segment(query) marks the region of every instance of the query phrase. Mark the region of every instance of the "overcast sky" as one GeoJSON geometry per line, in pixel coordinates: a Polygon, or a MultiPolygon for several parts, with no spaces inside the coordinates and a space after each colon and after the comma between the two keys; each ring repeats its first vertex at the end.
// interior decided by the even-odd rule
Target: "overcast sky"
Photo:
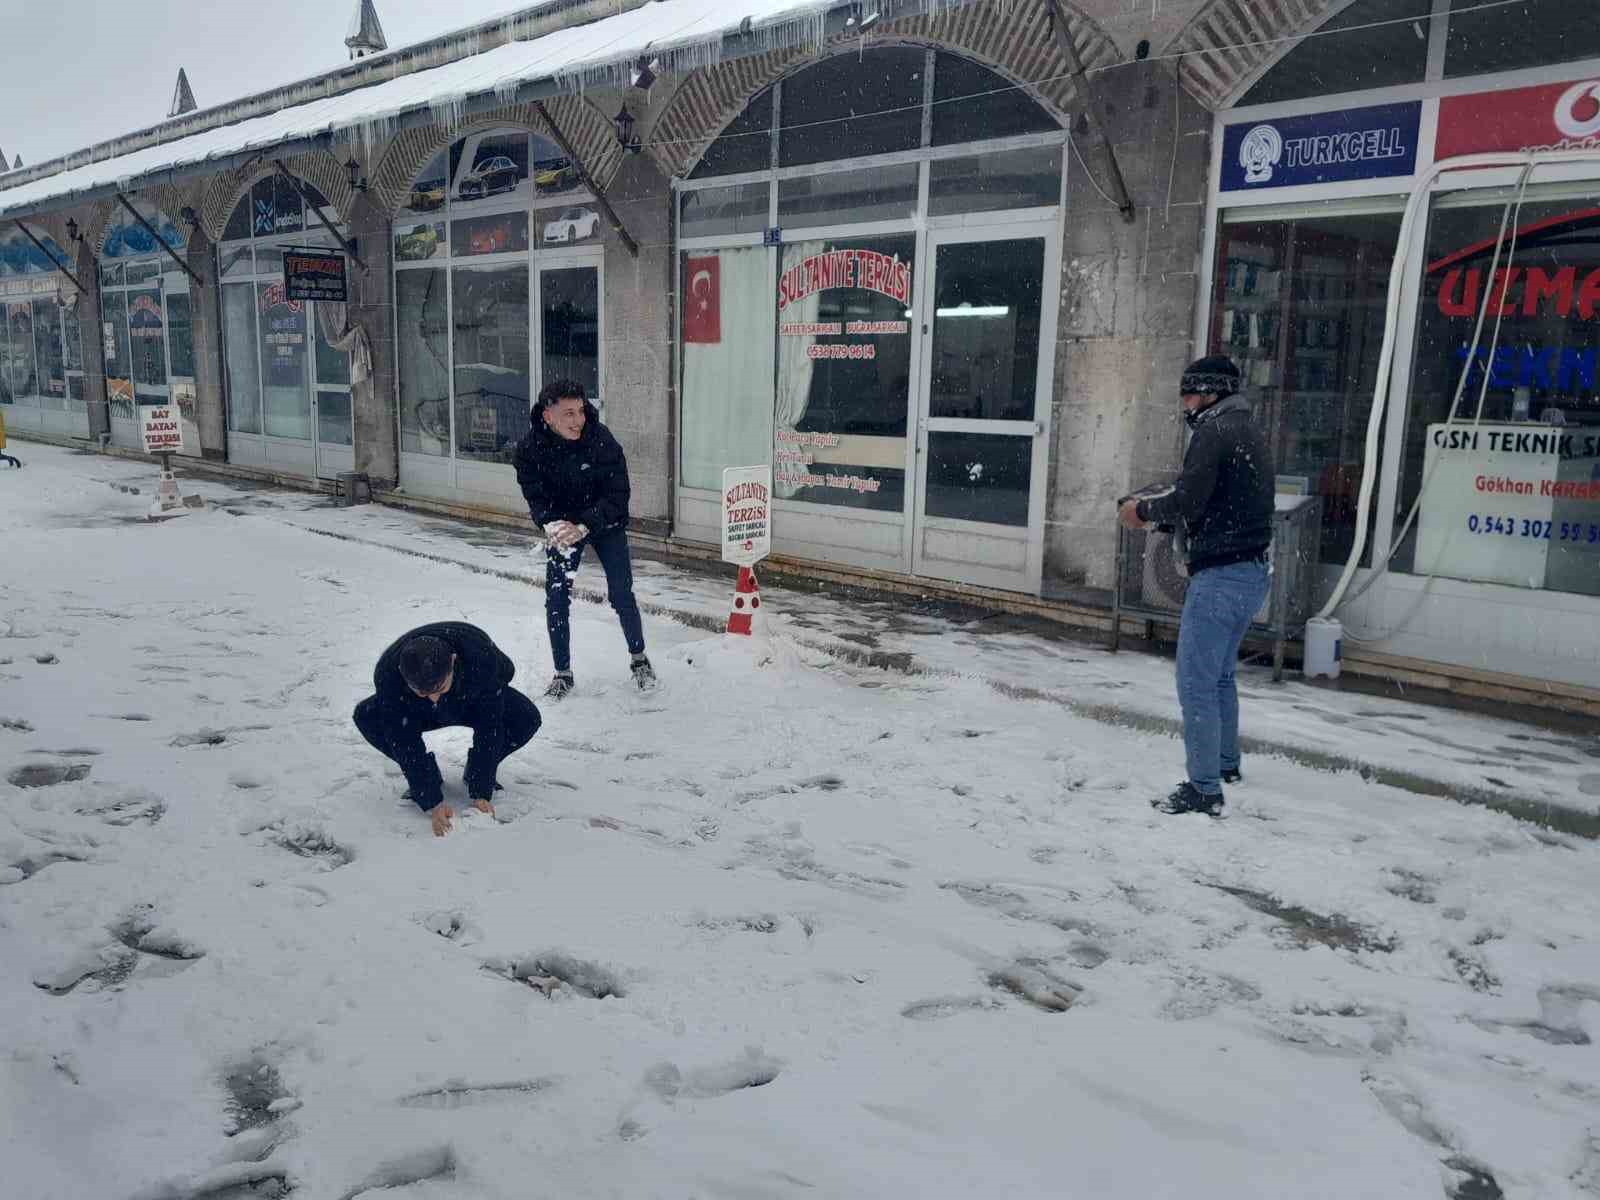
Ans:
{"type": "MultiPolygon", "coordinates": [[[[179,66],[186,69],[198,103],[203,108],[332,68],[349,59],[343,43],[356,0],[9,0],[0,0],[0,146],[12,162],[18,154],[30,165],[157,122],[167,115],[179,66]]],[[[391,48],[526,6],[513,0],[376,0],[376,8],[391,48]]]]}

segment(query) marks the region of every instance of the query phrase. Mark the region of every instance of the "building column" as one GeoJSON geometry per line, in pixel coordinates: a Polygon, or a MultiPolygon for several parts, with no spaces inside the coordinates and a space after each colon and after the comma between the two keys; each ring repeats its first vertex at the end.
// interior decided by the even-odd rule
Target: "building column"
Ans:
{"type": "Polygon", "coordinates": [[[369,192],[357,195],[349,223],[350,233],[367,268],[365,272],[352,261],[349,265],[350,298],[348,320],[365,329],[371,347],[373,372],[368,382],[352,385],[352,408],[355,470],[367,474],[374,487],[392,487],[398,482],[398,423],[396,358],[393,337],[393,284],[391,227],[388,215],[373,203],[369,192]]]}
{"type": "Polygon", "coordinates": [[[109,403],[106,387],[104,323],[101,302],[98,269],[93,247],[86,238],[78,244],[75,271],[84,289],[78,301],[77,309],[80,325],[81,353],[84,376],[84,395],[88,418],[89,436],[93,441],[110,434],[109,403]]]}
{"type": "Polygon", "coordinates": [[[226,400],[223,383],[224,377],[223,348],[220,325],[221,299],[213,244],[201,229],[194,229],[189,236],[185,261],[201,282],[197,284],[191,279],[191,312],[196,391],[194,420],[199,433],[201,458],[212,461],[226,461],[226,400]]]}

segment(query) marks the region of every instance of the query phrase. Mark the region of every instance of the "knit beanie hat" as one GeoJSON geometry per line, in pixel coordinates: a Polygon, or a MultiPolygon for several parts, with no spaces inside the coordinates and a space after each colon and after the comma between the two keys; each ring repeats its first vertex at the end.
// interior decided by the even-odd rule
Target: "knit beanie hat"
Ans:
{"type": "Polygon", "coordinates": [[[1184,369],[1179,388],[1180,395],[1199,394],[1214,395],[1220,400],[1241,391],[1241,373],[1232,360],[1224,355],[1212,355],[1195,360],[1184,369]]]}

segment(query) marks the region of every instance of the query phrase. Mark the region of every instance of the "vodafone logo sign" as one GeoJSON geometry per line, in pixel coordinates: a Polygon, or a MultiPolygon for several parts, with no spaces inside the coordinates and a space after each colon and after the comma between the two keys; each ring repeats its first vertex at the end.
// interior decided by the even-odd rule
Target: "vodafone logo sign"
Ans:
{"type": "Polygon", "coordinates": [[[1481,152],[1584,148],[1600,145],[1600,79],[1589,79],[1442,98],[1435,152],[1436,160],[1481,152]]]}
{"type": "Polygon", "coordinates": [[[1589,80],[1574,84],[1563,92],[1555,107],[1554,118],[1556,126],[1564,136],[1572,138],[1588,138],[1600,133],[1600,80],[1589,80]]]}

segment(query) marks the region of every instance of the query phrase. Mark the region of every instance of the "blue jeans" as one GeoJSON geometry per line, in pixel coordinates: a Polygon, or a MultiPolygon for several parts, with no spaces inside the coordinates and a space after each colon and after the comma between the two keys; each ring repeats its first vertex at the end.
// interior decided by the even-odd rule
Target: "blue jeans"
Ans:
{"type": "Polygon", "coordinates": [[[1182,712],[1188,780],[1204,795],[1221,794],[1221,771],[1239,769],[1236,669],[1239,648],[1253,618],[1269,592],[1270,574],[1266,563],[1244,562],[1200,570],[1191,578],[1184,603],[1177,650],[1177,690],[1182,712]]]}
{"type": "Polygon", "coordinates": [[[565,551],[547,545],[546,602],[547,623],[555,671],[570,672],[570,608],[572,587],[585,546],[592,546],[606,574],[609,603],[617,613],[630,654],[642,654],[645,648],[641,617],[632,589],[631,559],[625,529],[615,528],[590,535],[585,541],[565,551]]]}

